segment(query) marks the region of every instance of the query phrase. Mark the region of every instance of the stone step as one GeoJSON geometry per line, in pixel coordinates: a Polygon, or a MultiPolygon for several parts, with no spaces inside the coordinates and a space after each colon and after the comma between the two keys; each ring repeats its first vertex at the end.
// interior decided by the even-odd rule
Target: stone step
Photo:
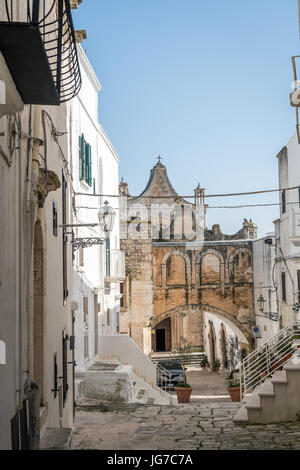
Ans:
{"type": "Polygon", "coordinates": [[[238,411],[233,419],[233,422],[236,423],[248,423],[248,413],[245,405],[242,405],[238,411]]]}
{"type": "Polygon", "coordinates": [[[282,371],[276,371],[273,375],[271,379],[271,380],[273,384],[278,383],[282,383],[287,384],[287,376],[285,370],[280,370],[282,371]]]}
{"type": "Polygon", "coordinates": [[[155,402],[155,398],[151,397],[148,397],[147,400],[147,402],[145,403],[150,404],[154,404],[155,402]]]}
{"type": "MultiPolygon", "coordinates": [[[[163,353],[152,353],[151,355],[151,359],[154,364],[156,364],[160,361],[176,361],[176,359],[171,352],[167,352],[163,353]]],[[[200,365],[201,362],[206,353],[198,352],[196,353],[192,353],[191,356],[192,358],[190,364],[193,365],[200,365]]]]}
{"type": "Polygon", "coordinates": [[[72,430],[71,428],[46,428],[46,429],[40,442],[40,450],[69,450],[71,446],[72,430]]]}
{"type": "Polygon", "coordinates": [[[247,409],[261,409],[261,403],[260,396],[256,395],[251,395],[253,396],[250,396],[248,401],[245,406],[246,406],[247,409]]]}
{"type": "Polygon", "coordinates": [[[258,395],[261,397],[264,396],[273,396],[275,395],[274,390],[273,384],[271,380],[269,380],[265,382],[264,385],[261,390],[260,390],[258,395]]]}

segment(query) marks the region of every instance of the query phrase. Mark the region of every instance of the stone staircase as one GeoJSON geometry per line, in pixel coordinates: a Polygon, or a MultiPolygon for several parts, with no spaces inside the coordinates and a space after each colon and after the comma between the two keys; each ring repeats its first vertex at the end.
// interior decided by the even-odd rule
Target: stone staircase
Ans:
{"type": "Polygon", "coordinates": [[[295,421],[300,420],[300,357],[297,353],[283,366],[282,370],[275,371],[271,377],[267,378],[255,388],[251,395],[245,395],[240,408],[233,420],[237,424],[261,424],[295,421]]]}
{"type": "Polygon", "coordinates": [[[95,360],[95,362],[87,371],[76,372],[75,396],[77,404],[82,404],[85,400],[89,401],[91,399],[102,401],[146,404],[167,405],[175,404],[174,397],[155,385],[147,383],[145,379],[136,374],[132,366],[128,364],[124,365],[116,359],[101,359],[95,360]]]}
{"type": "Polygon", "coordinates": [[[151,386],[135,374],[133,372],[133,402],[138,403],[145,404],[172,405],[176,403],[176,398],[162,389],[156,386],[151,386]]]}
{"type": "MultiPolygon", "coordinates": [[[[160,361],[172,361],[176,360],[172,354],[171,352],[159,352],[157,353],[152,353],[151,355],[151,359],[154,364],[156,364],[160,361]]],[[[192,358],[189,364],[192,365],[200,366],[200,364],[205,354],[204,352],[193,352],[195,353],[191,353],[192,358]]]]}

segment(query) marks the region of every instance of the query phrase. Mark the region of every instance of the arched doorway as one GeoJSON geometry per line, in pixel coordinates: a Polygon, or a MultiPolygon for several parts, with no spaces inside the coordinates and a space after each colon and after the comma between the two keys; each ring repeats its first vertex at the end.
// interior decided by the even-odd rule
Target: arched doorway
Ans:
{"type": "Polygon", "coordinates": [[[155,328],[154,343],[152,346],[154,351],[157,352],[171,351],[172,347],[171,332],[171,319],[168,317],[157,324],[155,328]]]}
{"type": "Polygon", "coordinates": [[[41,223],[38,221],[35,226],[34,235],[34,257],[33,280],[33,378],[39,386],[40,398],[42,404],[44,401],[44,343],[45,331],[44,298],[44,260],[43,237],[41,223]]]}

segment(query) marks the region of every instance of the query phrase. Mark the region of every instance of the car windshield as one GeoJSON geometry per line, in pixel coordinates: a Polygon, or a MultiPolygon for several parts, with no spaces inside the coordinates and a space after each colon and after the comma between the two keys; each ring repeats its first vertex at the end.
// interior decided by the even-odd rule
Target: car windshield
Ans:
{"type": "Polygon", "coordinates": [[[171,361],[161,361],[158,363],[166,369],[169,370],[182,370],[182,367],[180,363],[179,362],[171,361]]]}

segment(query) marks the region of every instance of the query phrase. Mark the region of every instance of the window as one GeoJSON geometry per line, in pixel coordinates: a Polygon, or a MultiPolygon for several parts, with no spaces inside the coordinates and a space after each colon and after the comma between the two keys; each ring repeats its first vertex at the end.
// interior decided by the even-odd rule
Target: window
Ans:
{"type": "Polygon", "coordinates": [[[65,306],[68,297],[67,278],[67,271],[68,267],[67,260],[67,242],[68,240],[66,232],[67,232],[67,227],[65,226],[67,222],[67,183],[65,174],[63,169],[62,172],[62,221],[63,227],[62,231],[63,245],[63,256],[62,261],[63,259],[63,302],[65,306]]]}
{"type": "Polygon", "coordinates": [[[120,296],[121,294],[120,301],[120,306],[121,308],[124,307],[124,283],[120,283],[120,296]]]}
{"type": "Polygon", "coordinates": [[[281,196],[282,210],[282,214],[286,212],[286,195],[285,190],[283,190],[281,196]]]}
{"type": "Polygon", "coordinates": [[[57,237],[58,235],[58,213],[57,202],[53,200],[53,235],[57,237]]]}
{"type": "Polygon", "coordinates": [[[62,386],[63,390],[63,406],[65,406],[66,398],[67,400],[68,384],[68,367],[67,340],[67,336],[63,330],[62,339],[62,365],[63,377],[62,375],[63,382],[62,386]]]}
{"type": "Polygon", "coordinates": [[[107,312],[107,326],[110,326],[110,310],[108,307],[107,312]]]}
{"type": "Polygon", "coordinates": [[[92,163],[91,148],[90,144],[87,143],[84,138],[84,137],[83,133],[79,138],[79,178],[81,181],[85,181],[89,186],[92,186],[93,182],[92,173],[92,163]]]}
{"type": "Polygon", "coordinates": [[[282,272],[281,275],[281,279],[282,295],[282,301],[285,302],[286,302],[286,279],[285,272],[282,272]]]}
{"type": "Polygon", "coordinates": [[[83,306],[84,322],[87,323],[88,321],[88,297],[83,297],[83,306]]]}
{"type": "Polygon", "coordinates": [[[300,270],[297,270],[297,284],[298,298],[298,302],[300,302],[300,270]]]}

